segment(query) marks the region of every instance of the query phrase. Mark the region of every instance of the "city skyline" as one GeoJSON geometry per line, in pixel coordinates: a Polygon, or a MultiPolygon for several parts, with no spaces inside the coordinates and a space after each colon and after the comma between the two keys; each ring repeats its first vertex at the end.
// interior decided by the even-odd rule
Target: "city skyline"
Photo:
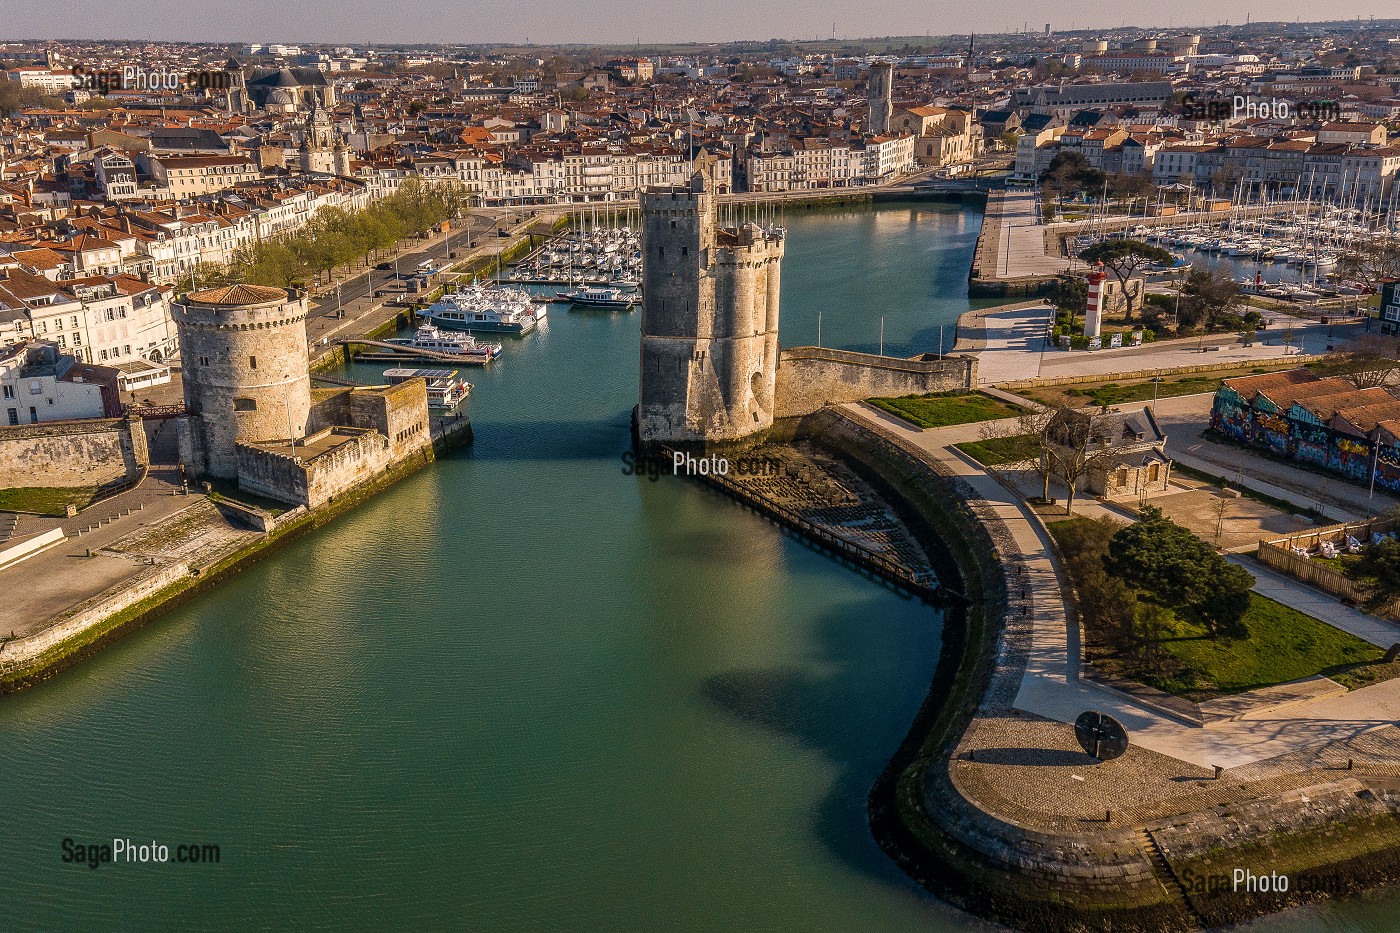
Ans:
{"type": "Polygon", "coordinates": [[[1111,20],[1100,8],[1083,3],[1065,4],[1044,0],[1018,5],[1003,4],[975,9],[944,3],[915,12],[889,2],[856,10],[830,0],[805,6],[798,20],[779,9],[726,0],[706,5],[704,18],[697,17],[692,6],[671,0],[659,3],[626,2],[612,8],[607,20],[568,8],[526,8],[500,0],[481,0],[444,10],[422,1],[398,4],[392,24],[380,22],[381,8],[359,0],[337,9],[336,22],[327,22],[322,10],[256,0],[233,22],[224,6],[205,0],[180,4],[181,16],[172,23],[168,5],[143,0],[118,8],[88,3],[60,9],[36,0],[12,2],[2,42],[55,38],[212,42],[283,41],[365,44],[401,43],[504,44],[610,44],[853,39],[1042,31],[1048,23],[1053,31],[1204,28],[1256,21],[1333,22],[1390,18],[1394,8],[1378,0],[1349,4],[1330,19],[1318,19],[1318,8],[1301,0],[1268,3],[1187,1],[1164,10],[1146,9],[1111,20]]]}

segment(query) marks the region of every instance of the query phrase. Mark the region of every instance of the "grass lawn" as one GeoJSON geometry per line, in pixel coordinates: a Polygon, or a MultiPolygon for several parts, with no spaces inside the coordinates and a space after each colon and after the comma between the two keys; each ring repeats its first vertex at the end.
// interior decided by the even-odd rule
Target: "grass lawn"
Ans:
{"type": "Polygon", "coordinates": [[[897,398],[870,398],[868,402],[923,429],[1013,417],[1021,412],[1021,408],[981,393],[967,393],[947,392],[897,398]]]}
{"type": "MultiPolygon", "coordinates": [[[[1041,386],[1030,389],[1015,390],[1019,393],[1047,405],[1067,404],[1077,407],[1092,405],[1116,405],[1134,402],[1149,402],[1152,398],[1152,381],[1144,380],[1121,384],[1110,380],[1070,385],[1041,386]]],[[[1297,368],[1292,362],[1264,365],[1226,365],[1207,373],[1173,375],[1168,371],[1163,373],[1157,396],[1159,399],[1185,395],[1214,392],[1222,379],[1238,376],[1275,371],[1281,368],[1297,368]]]]}
{"type": "Polygon", "coordinates": [[[61,517],[65,515],[65,507],[70,504],[80,510],[89,503],[96,491],[96,486],[71,488],[23,487],[0,489],[0,511],[13,511],[30,512],[61,517]]]}
{"type": "Polygon", "coordinates": [[[984,466],[994,466],[1038,458],[1040,449],[1037,436],[1028,434],[1003,437],[960,443],[955,446],[984,466]]]}
{"type": "Polygon", "coordinates": [[[1383,658],[1383,650],[1276,601],[1254,594],[1244,620],[1250,636],[1237,640],[1209,639],[1202,628],[1175,618],[1173,632],[1162,645],[1182,663],[1184,670],[1154,686],[1176,693],[1189,693],[1203,689],[1225,695],[1320,674],[1327,675],[1383,658]]]}
{"type": "MultiPolygon", "coordinates": [[[[1169,606],[1156,642],[1169,658],[1149,665],[1137,659],[1132,648],[1110,643],[1110,636],[1086,626],[1086,643],[1090,659],[1104,670],[1195,701],[1200,701],[1323,674],[1352,689],[1396,676],[1400,666],[1382,664],[1383,650],[1292,608],[1254,593],[1243,621],[1249,635],[1238,639],[1210,638],[1204,627],[1171,611],[1169,606]]],[[[1047,526],[1066,559],[1072,574],[1085,555],[1096,562],[1103,535],[1091,519],[1080,517],[1051,522],[1047,526]]],[[[1129,591],[1141,600],[1145,591],[1130,586],[1129,591]]]]}

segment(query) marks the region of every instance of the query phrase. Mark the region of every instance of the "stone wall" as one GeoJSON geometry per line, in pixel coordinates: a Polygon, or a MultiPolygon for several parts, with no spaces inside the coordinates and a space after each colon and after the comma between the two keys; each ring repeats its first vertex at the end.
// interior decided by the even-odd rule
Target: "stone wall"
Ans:
{"type": "Polygon", "coordinates": [[[50,423],[0,428],[0,488],[25,487],[70,487],[99,486],[134,478],[149,461],[146,439],[140,420],[101,419],[50,423]]]}
{"type": "Polygon", "coordinates": [[[309,458],[252,445],[238,445],[238,481],[239,489],[314,508],[359,485],[388,469],[394,461],[392,446],[384,436],[373,430],[337,427],[324,430],[305,439],[307,443],[315,443],[331,436],[339,441],[335,447],[309,458]]]}
{"type": "Polygon", "coordinates": [[[430,424],[426,385],[422,380],[412,379],[391,387],[380,389],[356,389],[314,390],[311,419],[314,431],[338,426],[375,430],[390,440],[394,458],[411,455],[431,444],[430,424]]]}
{"type": "Polygon", "coordinates": [[[158,567],[116,590],[106,592],[77,607],[54,624],[33,634],[5,641],[0,656],[0,675],[21,669],[32,663],[47,651],[53,649],[103,623],[113,616],[142,602],[174,583],[187,579],[192,575],[192,567],[178,562],[158,567]]]}
{"type": "Polygon", "coordinates": [[[902,396],[947,391],[969,390],[976,384],[976,358],[965,356],[904,359],[812,347],[800,347],[781,351],[777,376],[777,413],[780,418],[811,414],[827,404],[855,401],[878,396],[902,396]]]}

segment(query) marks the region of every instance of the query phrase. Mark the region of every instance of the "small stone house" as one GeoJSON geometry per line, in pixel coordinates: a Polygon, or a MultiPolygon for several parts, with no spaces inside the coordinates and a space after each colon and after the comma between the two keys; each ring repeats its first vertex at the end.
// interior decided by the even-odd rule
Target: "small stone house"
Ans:
{"type": "Polygon", "coordinates": [[[1073,443],[1081,443],[1087,433],[1087,469],[1084,480],[1086,490],[1091,494],[1110,501],[1135,500],[1166,492],[1169,488],[1172,461],[1165,453],[1166,435],[1162,432],[1149,407],[1137,410],[1096,413],[1081,411],[1070,414],[1063,430],[1070,433],[1073,443]]]}

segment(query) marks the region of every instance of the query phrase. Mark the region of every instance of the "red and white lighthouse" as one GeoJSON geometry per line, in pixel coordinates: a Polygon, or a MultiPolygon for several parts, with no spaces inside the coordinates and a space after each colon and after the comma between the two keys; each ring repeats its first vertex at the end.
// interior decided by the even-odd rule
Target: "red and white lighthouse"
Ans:
{"type": "Polygon", "coordinates": [[[1101,261],[1087,274],[1088,288],[1084,332],[1085,336],[1091,338],[1100,336],[1104,285],[1108,276],[1101,261]]]}

